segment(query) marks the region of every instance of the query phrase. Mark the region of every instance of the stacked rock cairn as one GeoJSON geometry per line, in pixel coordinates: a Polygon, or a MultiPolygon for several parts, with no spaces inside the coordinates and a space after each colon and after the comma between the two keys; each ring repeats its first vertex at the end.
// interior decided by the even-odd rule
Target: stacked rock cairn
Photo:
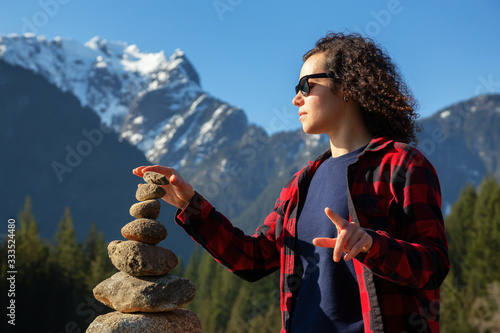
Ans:
{"type": "Polygon", "coordinates": [[[163,175],[152,172],[145,172],[143,179],[147,182],[138,187],[136,197],[139,202],[131,206],[130,214],[137,219],[123,226],[121,232],[126,241],[115,240],[110,243],[108,247],[109,256],[114,266],[120,271],[97,285],[93,291],[95,299],[117,311],[98,316],[85,331],[89,333],[139,332],[143,333],[162,332],[189,332],[197,333],[202,332],[200,321],[194,313],[181,307],[187,304],[194,298],[196,290],[193,282],[168,273],[179,263],[175,254],[171,250],[155,245],[167,237],[166,227],[155,219],[159,217],[161,203],[157,200],[167,193],[160,185],[167,185],[168,181],[163,175]]]}

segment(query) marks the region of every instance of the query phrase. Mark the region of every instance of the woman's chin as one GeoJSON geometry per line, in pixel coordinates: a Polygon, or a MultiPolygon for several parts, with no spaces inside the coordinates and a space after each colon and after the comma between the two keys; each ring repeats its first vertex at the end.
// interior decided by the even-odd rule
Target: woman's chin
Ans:
{"type": "Polygon", "coordinates": [[[304,133],[309,134],[321,134],[318,131],[311,127],[306,125],[307,124],[302,124],[302,128],[304,132],[304,133]]]}

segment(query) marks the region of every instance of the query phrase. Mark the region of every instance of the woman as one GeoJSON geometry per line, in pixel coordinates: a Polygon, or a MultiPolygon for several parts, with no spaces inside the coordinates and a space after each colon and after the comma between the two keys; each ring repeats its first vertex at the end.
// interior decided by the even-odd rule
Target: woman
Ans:
{"type": "Polygon", "coordinates": [[[257,280],[280,268],[282,332],[439,332],[439,288],[449,269],[449,260],[442,213],[439,183],[433,167],[419,151],[408,144],[415,141],[415,101],[407,90],[390,58],[369,39],[353,34],[348,35],[331,33],[316,43],[316,47],[305,54],[293,104],[297,106],[303,129],[308,134],[327,134],[330,139],[330,149],[293,176],[281,192],[273,211],[251,237],[236,228],[173,169],[161,166],[138,167],[133,173],[141,177],[145,171],[155,171],[164,174],[170,180],[164,200],[179,208],[175,221],[217,260],[237,275],[249,281],[257,280]]]}

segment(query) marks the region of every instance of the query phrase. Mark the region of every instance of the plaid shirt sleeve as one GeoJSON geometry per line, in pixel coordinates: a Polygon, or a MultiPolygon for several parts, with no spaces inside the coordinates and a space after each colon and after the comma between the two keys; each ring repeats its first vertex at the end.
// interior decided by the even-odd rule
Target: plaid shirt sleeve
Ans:
{"type": "Polygon", "coordinates": [[[227,218],[219,212],[206,200],[198,193],[196,193],[189,204],[184,210],[177,212],[176,223],[182,227],[193,239],[207,250],[216,260],[238,276],[248,281],[257,281],[278,269],[280,265],[280,253],[276,246],[275,237],[276,222],[281,216],[273,211],[266,219],[264,223],[253,236],[245,235],[243,231],[233,226],[227,218]]]}
{"type": "MultiPolygon", "coordinates": [[[[379,276],[392,282],[421,289],[431,290],[439,288],[450,268],[447,240],[445,235],[443,217],[441,211],[441,202],[440,187],[434,168],[418,150],[402,144],[397,154],[387,154],[371,175],[375,178],[370,181],[375,189],[379,201],[375,207],[379,205],[394,209],[393,221],[387,225],[381,227],[377,215],[377,208],[372,209],[376,214],[358,214],[359,218],[363,220],[361,224],[373,238],[373,245],[369,253],[357,259],[379,276]]],[[[363,181],[354,184],[354,188],[362,186],[363,181]]],[[[387,213],[382,208],[380,214],[387,213]]]]}

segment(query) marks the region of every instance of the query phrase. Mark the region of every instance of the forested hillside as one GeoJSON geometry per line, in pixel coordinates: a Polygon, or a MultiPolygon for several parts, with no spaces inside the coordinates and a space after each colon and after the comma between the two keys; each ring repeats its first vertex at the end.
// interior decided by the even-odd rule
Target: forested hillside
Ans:
{"type": "Polygon", "coordinates": [[[497,258],[500,251],[500,186],[494,177],[487,177],[481,184],[478,190],[470,185],[463,189],[458,200],[453,206],[450,214],[446,219],[446,224],[452,268],[441,290],[442,321],[442,332],[500,332],[500,263],[497,258]]]}
{"type": "Polygon", "coordinates": [[[8,324],[7,320],[2,320],[2,332],[65,332],[69,329],[73,332],[79,332],[74,328],[86,328],[95,317],[110,310],[94,299],[91,291],[96,284],[116,271],[107,256],[107,246],[102,235],[93,224],[84,242],[78,242],[69,207],[64,211],[53,240],[45,240],[40,237],[36,219],[32,214],[30,198],[27,198],[24,209],[15,220],[15,227],[1,243],[1,261],[0,286],[5,293],[0,300],[1,308],[6,309],[14,300],[15,308],[15,326],[8,324]],[[7,253],[14,253],[12,259],[7,267],[7,253]],[[7,273],[14,270],[15,274],[7,273]],[[7,252],[11,249],[15,252],[7,252]]]}

